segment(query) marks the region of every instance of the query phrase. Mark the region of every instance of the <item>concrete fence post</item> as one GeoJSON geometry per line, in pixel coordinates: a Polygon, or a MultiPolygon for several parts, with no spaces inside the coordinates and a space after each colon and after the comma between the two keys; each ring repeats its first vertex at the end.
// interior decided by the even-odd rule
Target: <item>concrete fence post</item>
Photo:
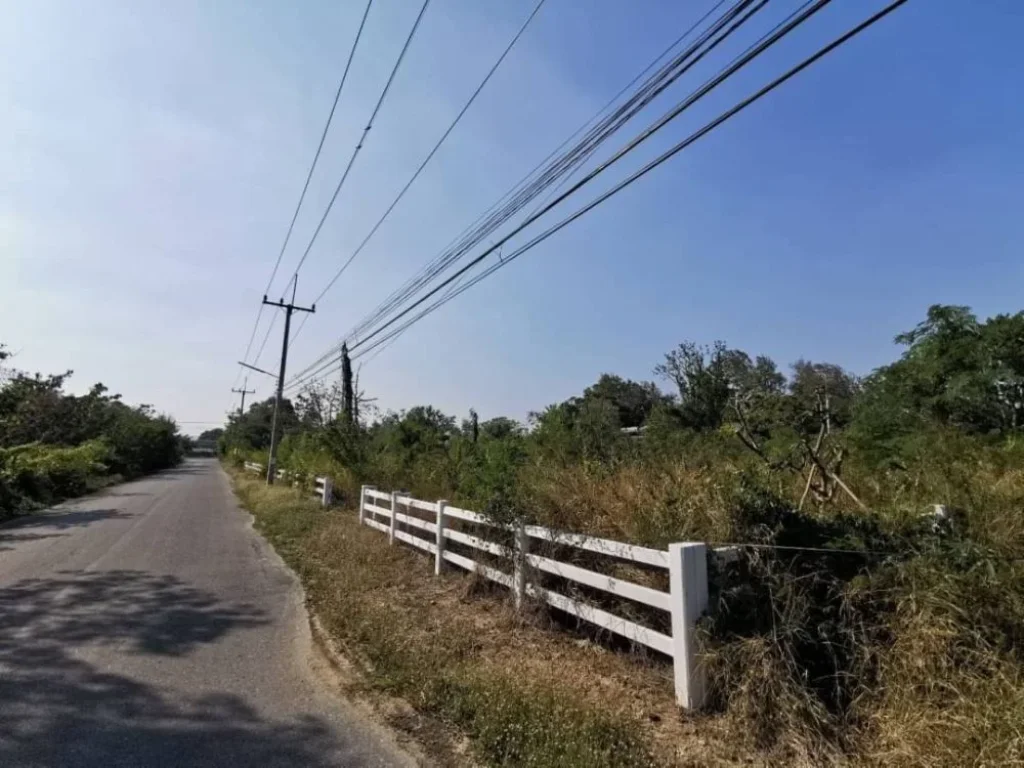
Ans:
{"type": "Polygon", "coordinates": [[[326,507],[330,506],[333,500],[333,479],[329,476],[325,476],[323,481],[322,506],[326,507]]]}
{"type": "Polygon", "coordinates": [[[528,538],[525,531],[525,526],[519,522],[515,524],[514,533],[513,574],[513,584],[514,602],[517,609],[521,607],[526,591],[526,580],[528,545],[528,538]]]}
{"type": "Polygon", "coordinates": [[[436,502],[436,521],[435,542],[436,548],[434,570],[436,576],[441,574],[443,565],[445,542],[444,530],[446,517],[445,513],[445,509],[448,503],[447,500],[440,500],[436,502]]]}
{"type": "Polygon", "coordinates": [[[397,520],[396,516],[398,507],[399,491],[392,491],[391,496],[391,511],[389,535],[389,543],[393,545],[394,543],[397,520]]]}
{"type": "Polygon", "coordinates": [[[704,705],[706,694],[704,671],[697,659],[696,634],[696,622],[707,609],[709,600],[707,573],[707,546],[702,543],[676,543],[669,545],[669,566],[671,605],[671,616],[675,690],[677,703],[685,709],[699,709],[704,705]]]}

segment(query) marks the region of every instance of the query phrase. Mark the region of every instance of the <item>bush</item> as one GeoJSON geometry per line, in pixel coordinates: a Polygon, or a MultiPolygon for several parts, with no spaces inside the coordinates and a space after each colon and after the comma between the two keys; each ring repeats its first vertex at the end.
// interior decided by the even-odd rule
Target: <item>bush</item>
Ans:
{"type": "Polygon", "coordinates": [[[108,465],[112,453],[108,444],[101,440],[94,440],[72,448],[44,445],[36,443],[0,450],[0,487],[5,488],[8,495],[8,512],[28,502],[49,503],[65,498],[76,496],[99,487],[101,479],[108,474],[108,465]]]}

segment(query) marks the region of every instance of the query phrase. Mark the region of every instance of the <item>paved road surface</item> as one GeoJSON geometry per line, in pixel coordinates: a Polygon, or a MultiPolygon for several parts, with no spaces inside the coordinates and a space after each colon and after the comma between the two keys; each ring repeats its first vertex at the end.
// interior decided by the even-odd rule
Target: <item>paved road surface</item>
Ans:
{"type": "Polygon", "coordinates": [[[383,732],[366,723],[319,681],[298,583],[271,549],[249,528],[249,516],[237,507],[225,476],[214,460],[190,460],[179,468],[0,527],[0,766],[104,767],[125,766],[311,766],[412,765],[383,732]]]}

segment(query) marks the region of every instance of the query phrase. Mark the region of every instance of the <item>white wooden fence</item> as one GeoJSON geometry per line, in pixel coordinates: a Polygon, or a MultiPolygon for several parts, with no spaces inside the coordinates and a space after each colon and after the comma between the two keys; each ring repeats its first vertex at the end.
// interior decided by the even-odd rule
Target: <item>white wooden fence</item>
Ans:
{"type": "Polygon", "coordinates": [[[494,523],[480,514],[448,505],[447,501],[427,502],[399,491],[383,492],[371,486],[362,486],[359,507],[359,522],[388,535],[391,543],[402,542],[434,555],[434,572],[439,575],[445,562],[475,573],[511,589],[517,606],[527,596],[546,602],[555,608],[673,658],[676,701],[686,709],[699,708],[705,702],[705,679],[696,654],[695,624],[708,607],[707,546],[703,543],[686,542],[671,544],[665,551],[600,538],[560,532],[534,525],[507,526],[494,523]],[[663,570],[668,572],[669,590],[665,592],[531,552],[534,540],[580,549],[663,570]],[[664,633],[535,583],[529,572],[542,572],[670,613],[671,634],[664,633]],[[494,555],[512,565],[510,572],[448,549],[451,542],[494,555]],[[495,531],[504,532],[505,544],[486,537],[495,531]]]}
{"type": "MultiPolygon", "coordinates": [[[[321,505],[325,507],[330,506],[333,501],[333,482],[330,477],[324,476],[314,478],[315,497],[321,501],[321,505]]],[[[245,462],[244,467],[245,470],[257,474],[263,474],[265,470],[263,465],[255,462],[245,462]]],[[[292,480],[298,485],[295,474],[283,469],[278,469],[276,475],[277,479],[282,480],[292,480]]]]}

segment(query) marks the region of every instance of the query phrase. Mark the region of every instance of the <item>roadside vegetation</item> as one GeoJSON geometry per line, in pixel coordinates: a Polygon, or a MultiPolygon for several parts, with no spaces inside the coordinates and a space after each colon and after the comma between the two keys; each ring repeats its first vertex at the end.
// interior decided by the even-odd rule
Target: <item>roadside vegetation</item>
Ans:
{"type": "MultiPolygon", "coordinates": [[[[639,668],[628,659],[593,646],[582,653],[574,638],[517,616],[501,593],[480,582],[454,574],[435,580],[431,561],[404,547],[390,547],[380,534],[359,524],[354,515],[325,514],[319,505],[282,486],[267,487],[260,479],[234,472],[235,487],[244,505],[254,514],[257,527],[302,578],[310,605],[346,655],[360,666],[376,690],[404,698],[422,714],[470,736],[474,756],[489,765],[574,766],[647,766],[655,764],[651,751],[651,719],[672,718],[672,696],[657,668],[639,668]]],[[[438,730],[437,723],[409,722],[407,714],[398,712],[392,722],[429,742],[439,739],[423,736],[438,730]]]]}
{"type": "MultiPolygon", "coordinates": [[[[496,626],[492,646],[444,615],[480,616],[493,598],[472,597],[472,610],[444,611],[416,590],[426,574],[426,560],[381,543],[379,534],[313,510],[284,489],[266,490],[240,480],[241,493],[266,532],[298,570],[332,631],[411,703],[474,732],[496,722],[521,734],[515,747],[476,733],[484,755],[494,764],[634,764],[630,760],[704,765],[724,756],[777,764],[1004,765],[1024,760],[1024,313],[979,320],[965,307],[934,306],[918,326],[896,338],[903,351],[895,362],[861,378],[832,363],[800,360],[784,373],[773,360],[717,344],[680,343],[653,371],[672,391],[606,374],[577,397],[532,414],[526,426],[504,417],[480,421],[472,411],[462,422],[427,405],[399,413],[373,414],[356,386],[315,386],[284,405],[280,465],[308,476],[329,473],[348,502],[363,483],[407,489],[420,498],[444,498],[503,520],[517,519],[659,547],[681,539],[743,544],[739,561],[712,569],[712,610],[702,626],[713,697],[711,711],[695,721],[657,704],[671,698],[671,684],[656,660],[630,661],[623,653],[566,652],[556,660],[541,653],[543,671],[517,676],[517,644],[556,642],[544,623],[560,617],[546,613],[496,626]],[[592,743],[630,745],[577,763],[527,740],[558,718],[514,708],[529,677],[544,681],[559,713],[588,712],[582,723],[604,722],[592,743]],[[628,708],[628,683],[593,697],[582,680],[604,679],[595,662],[627,665],[643,704],[628,708]],[[507,689],[503,713],[486,716],[488,698],[465,685],[507,689]],[[718,746],[695,761],[691,750],[697,737],[718,746]]],[[[220,442],[228,461],[265,460],[272,404],[258,403],[230,421],[220,442]]],[[[452,591],[467,580],[445,580],[432,589],[452,591]]]]}
{"type": "Polygon", "coordinates": [[[72,395],[63,391],[71,371],[56,375],[29,374],[4,366],[10,354],[0,344],[0,519],[86,493],[123,479],[128,479],[176,464],[181,458],[183,445],[174,421],[155,414],[149,406],[130,407],[101,384],[96,384],[84,395],[72,395]]]}

